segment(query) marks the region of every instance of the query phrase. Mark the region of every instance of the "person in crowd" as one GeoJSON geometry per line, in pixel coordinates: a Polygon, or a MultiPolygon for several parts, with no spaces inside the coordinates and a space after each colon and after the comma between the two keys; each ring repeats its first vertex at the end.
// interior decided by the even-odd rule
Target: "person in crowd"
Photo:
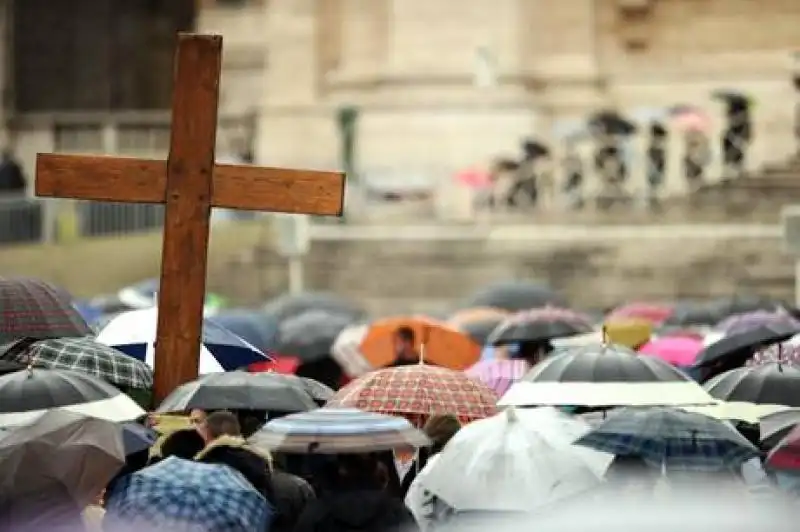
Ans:
{"type": "Polygon", "coordinates": [[[166,436],[152,453],[149,463],[151,465],[172,456],[183,459],[190,460],[203,449],[205,444],[201,436],[193,429],[181,429],[173,432],[166,436]]]}
{"type": "Polygon", "coordinates": [[[519,163],[509,159],[502,158],[494,161],[490,172],[491,192],[488,202],[490,209],[496,209],[499,207],[505,207],[510,205],[510,193],[514,186],[519,168],[519,163]]]}
{"type": "Polygon", "coordinates": [[[647,164],[647,203],[649,208],[655,210],[659,208],[659,193],[665,179],[666,173],[667,142],[668,138],[666,129],[660,123],[652,123],[650,129],[650,133],[646,156],[647,164]]]}
{"type": "Polygon", "coordinates": [[[687,131],[685,138],[684,173],[689,191],[695,191],[702,185],[706,168],[711,159],[710,147],[707,136],[702,131],[687,131]]]}
{"type": "Polygon", "coordinates": [[[567,196],[569,204],[572,209],[579,210],[583,208],[584,204],[583,190],[584,182],[584,171],[583,162],[577,150],[574,140],[568,140],[565,145],[565,154],[562,162],[565,178],[564,191],[567,196]]]}
{"type": "Polygon", "coordinates": [[[526,361],[530,367],[532,367],[537,364],[553,352],[554,348],[553,344],[549,341],[525,341],[517,344],[516,350],[511,354],[511,358],[518,359],[522,359],[526,361]]]}
{"type": "Polygon", "coordinates": [[[400,499],[392,496],[387,491],[386,479],[381,467],[381,461],[373,453],[359,455],[339,455],[328,467],[323,478],[320,478],[320,491],[317,498],[308,503],[297,521],[294,532],[411,532],[415,529],[414,518],[400,499]]]}
{"type": "Polygon", "coordinates": [[[15,159],[10,149],[5,149],[0,156],[0,194],[7,195],[24,195],[27,190],[27,182],[21,167],[15,159]]]}
{"type": "Polygon", "coordinates": [[[208,415],[196,428],[204,443],[204,448],[195,455],[194,459],[199,462],[226,465],[240,472],[252,485],[259,492],[269,501],[273,501],[271,489],[271,457],[248,445],[242,436],[241,427],[235,414],[227,411],[218,411],[208,415]]]}
{"type": "Polygon", "coordinates": [[[625,202],[628,198],[624,187],[627,179],[627,166],[624,160],[623,150],[620,146],[620,139],[612,133],[601,131],[596,136],[597,147],[594,159],[595,170],[602,181],[602,191],[598,199],[598,207],[606,209],[619,202],[625,202]]]}
{"type": "Polygon", "coordinates": [[[750,104],[745,98],[737,98],[729,103],[727,114],[727,123],[722,136],[722,150],[726,176],[735,178],[744,175],[746,167],[746,152],[752,140],[752,128],[750,114],[750,104]]]}
{"type": "Polygon", "coordinates": [[[417,476],[424,468],[431,457],[439,453],[450,439],[461,429],[461,423],[455,415],[449,414],[442,414],[440,415],[434,415],[429,418],[423,427],[423,432],[432,440],[432,446],[429,448],[423,448],[419,449],[417,456],[409,470],[403,478],[401,488],[403,497],[407,495],[414,480],[417,476]]]}
{"type": "Polygon", "coordinates": [[[400,366],[416,364],[420,362],[420,355],[416,347],[416,336],[414,331],[411,327],[403,326],[397,329],[394,334],[394,348],[396,357],[393,366],[400,366]]]}
{"type": "Polygon", "coordinates": [[[195,408],[190,410],[189,415],[189,421],[192,426],[196,427],[204,422],[208,414],[205,410],[195,408]]]}
{"type": "Polygon", "coordinates": [[[299,517],[308,503],[316,497],[314,490],[308,482],[300,477],[288,472],[285,455],[273,455],[271,483],[271,489],[276,512],[270,528],[270,532],[291,532],[295,527],[299,517]]]}

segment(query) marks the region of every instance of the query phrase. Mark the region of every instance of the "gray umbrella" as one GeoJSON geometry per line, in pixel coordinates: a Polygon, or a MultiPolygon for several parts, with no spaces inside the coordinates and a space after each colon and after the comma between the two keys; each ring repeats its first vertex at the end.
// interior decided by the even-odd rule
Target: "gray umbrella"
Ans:
{"type": "Polygon", "coordinates": [[[303,363],[310,363],[330,356],[332,347],[340,332],[350,325],[354,323],[352,316],[320,310],[311,310],[293,317],[282,322],[279,328],[275,350],[282,355],[296,357],[303,363]]]}
{"type": "Polygon", "coordinates": [[[0,376],[0,426],[13,426],[29,423],[47,410],[60,407],[73,412],[116,422],[131,421],[146,413],[129,397],[121,392],[113,386],[94,376],[74,371],[34,368],[19,371],[0,376]]]}
{"type": "Polygon", "coordinates": [[[206,410],[228,409],[233,410],[263,410],[279,412],[299,412],[315,409],[317,405],[307,386],[299,377],[282,375],[275,373],[250,373],[239,371],[211,374],[178,387],[159,406],[156,412],[167,413],[182,412],[196,408],[206,410]]]}
{"type": "Polygon", "coordinates": [[[29,496],[47,494],[61,494],[70,498],[82,507],[96,497],[125,462],[125,455],[120,426],[114,423],[57,408],[41,415],[32,424],[10,430],[0,435],[0,469],[4,472],[0,479],[0,492],[6,500],[24,501],[29,496]]]}

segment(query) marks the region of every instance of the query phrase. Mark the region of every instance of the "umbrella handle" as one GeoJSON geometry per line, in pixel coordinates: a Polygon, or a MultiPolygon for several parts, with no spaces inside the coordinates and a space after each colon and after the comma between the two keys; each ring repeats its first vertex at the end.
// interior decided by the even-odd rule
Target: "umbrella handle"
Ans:
{"type": "Polygon", "coordinates": [[[608,345],[609,336],[608,335],[608,330],[606,325],[603,325],[601,329],[601,342],[604,348],[608,345]]]}

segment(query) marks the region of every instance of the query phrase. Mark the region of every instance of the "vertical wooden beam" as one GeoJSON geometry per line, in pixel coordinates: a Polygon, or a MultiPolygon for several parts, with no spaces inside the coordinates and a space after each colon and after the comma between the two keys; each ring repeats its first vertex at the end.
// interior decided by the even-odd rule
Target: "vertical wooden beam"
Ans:
{"type": "Polygon", "coordinates": [[[218,36],[180,34],[177,50],[173,94],[170,154],[167,164],[166,206],[155,364],[154,399],[160,401],[178,386],[197,377],[198,371],[207,264],[210,210],[211,206],[221,61],[222,38],[218,36]]]}

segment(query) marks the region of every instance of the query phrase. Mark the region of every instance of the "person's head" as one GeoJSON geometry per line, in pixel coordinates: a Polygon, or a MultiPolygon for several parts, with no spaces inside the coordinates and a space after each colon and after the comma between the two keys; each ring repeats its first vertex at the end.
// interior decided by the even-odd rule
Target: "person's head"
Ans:
{"type": "Polygon", "coordinates": [[[189,415],[189,420],[192,426],[196,427],[200,425],[200,424],[204,422],[207,416],[207,412],[203,410],[195,408],[190,410],[189,415]]]}
{"type": "Polygon", "coordinates": [[[160,458],[164,459],[173,456],[184,459],[192,459],[205,447],[205,442],[198,432],[193,429],[182,429],[174,432],[167,436],[161,444],[160,449],[160,458]]]}
{"type": "Polygon", "coordinates": [[[222,436],[234,436],[239,437],[242,433],[240,424],[236,415],[228,411],[218,411],[208,415],[202,423],[197,426],[197,431],[206,444],[222,436]]]}
{"type": "Polygon", "coordinates": [[[346,488],[375,489],[384,489],[386,484],[386,472],[381,469],[380,463],[376,456],[369,454],[347,454],[343,455],[339,455],[337,461],[337,474],[339,485],[346,488]]]}
{"type": "Polygon", "coordinates": [[[461,428],[461,423],[456,415],[448,414],[438,414],[430,417],[423,427],[423,431],[432,441],[431,451],[435,453],[439,452],[447,443],[461,428]]]}
{"type": "Polygon", "coordinates": [[[415,356],[415,334],[412,328],[406,326],[402,326],[397,329],[394,334],[394,345],[395,353],[398,357],[405,358],[411,358],[415,356]]]}

